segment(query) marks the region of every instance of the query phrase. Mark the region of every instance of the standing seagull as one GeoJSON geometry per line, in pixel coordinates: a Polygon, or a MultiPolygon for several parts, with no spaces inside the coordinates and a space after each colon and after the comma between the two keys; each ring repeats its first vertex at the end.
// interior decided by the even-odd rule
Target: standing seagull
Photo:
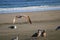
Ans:
{"type": "Polygon", "coordinates": [[[15,16],[13,20],[13,25],[15,23],[17,18],[22,18],[23,17],[28,20],[29,23],[32,24],[31,20],[29,16],[24,15],[22,16],[15,16]]]}
{"type": "Polygon", "coordinates": [[[15,29],[18,28],[14,25],[8,27],[11,29],[15,29]]]}
{"type": "Polygon", "coordinates": [[[46,40],[47,36],[46,31],[44,29],[41,34],[41,38],[42,37],[46,40]]]}
{"type": "Polygon", "coordinates": [[[38,36],[39,38],[42,32],[42,30],[38,29],[38,32],[34,33],[32,36],[33,40],[38,38],[38,36]]]}
{"type": "Polygon", "coordinates": [[[11,39],[13,40],[18,40],[18,36],[17,36],[13,38],[11,39]]]}
{"type": "Polygon", "coordinates": [[[47,31],[38,29],[38,33],[37,31],[36,33],[32,35],[33,39],[33,40],[39,38],[40,36],[44,38],[46,40],[47,34],[46,36],[46,32],[47,31]]]}
{"type": "Polygon", "coordinates": [[[56,29],[56,31],[60,29],[60,27],[59,25],[56,29]]]}

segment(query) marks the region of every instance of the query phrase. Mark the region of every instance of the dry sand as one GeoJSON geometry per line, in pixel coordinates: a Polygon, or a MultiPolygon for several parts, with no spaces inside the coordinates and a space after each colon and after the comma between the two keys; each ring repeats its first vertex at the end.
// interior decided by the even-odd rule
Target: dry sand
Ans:
{"type": "MultiPolygon", "coordinates": [[[[42,29],[46,30],[47,34],[47,40],[60,40],[60,30],[56,31],[55,32],[56,27],[60,25],[60,10],[54,10],[56,11],[51,11],[37,12],[30,12],[20,13],[16,13],[4,14],[0,14],[0,40],[11,40],[11,38],[13,38],[15,36],[19,35],[19,40],[31,40],[31,35],[37,31],[38,29],[42,29]],[[12,24],[12,22],[13,18],[17,15],[29,15],[32,21],[32,24],[30,24],[26,21],[28,20],[23,19],[25,18],[21,19],[17,19],[15,24],[12,24]],[[17,29],[13,29],[7,28],[12,25],[16,25],[17,27],[17,29]]],[[[41,39],[37,39],[40,40],[45,40],[43,38],[39,38],[41,39]]]]}

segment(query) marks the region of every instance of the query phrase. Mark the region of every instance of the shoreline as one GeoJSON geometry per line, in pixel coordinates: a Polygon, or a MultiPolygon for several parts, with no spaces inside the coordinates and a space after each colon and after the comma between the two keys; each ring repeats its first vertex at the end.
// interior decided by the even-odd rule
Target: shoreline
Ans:
{"type": "Polygon", "coordinates": [[[1,14],[12,14],[21,13],[19,14],[24,13],[33,13],[37,12],[35,13],[40,12],[51,12],[56,11],[60,11],[60,10],[46,10],[44,11],[38,11],[26,12],[18,12],[6,13],[0,13],[1,14]]]}

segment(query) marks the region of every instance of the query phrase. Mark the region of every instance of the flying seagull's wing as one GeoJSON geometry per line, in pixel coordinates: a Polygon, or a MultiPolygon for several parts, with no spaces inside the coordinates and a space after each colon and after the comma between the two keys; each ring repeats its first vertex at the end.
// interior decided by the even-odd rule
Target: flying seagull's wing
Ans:
{"type": "Polygon", "coordinates": [[[29,16],[27,16],[28,20],[29,23],[32,24],[31,20],[29,16]]]}

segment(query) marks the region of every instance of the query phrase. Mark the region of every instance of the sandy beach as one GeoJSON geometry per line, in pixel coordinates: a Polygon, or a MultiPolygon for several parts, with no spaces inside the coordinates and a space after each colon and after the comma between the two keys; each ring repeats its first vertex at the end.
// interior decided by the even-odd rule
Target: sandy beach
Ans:
{"type": "MultiPolygon", "coordinates": [[[[38,29],[42,29],[46,30],[47,34],[47,40],[60,40],[60,30],[56,31],[55,32],[56,27],[60,25],[60,10],[55,10],[51,11],[42,11],[34,12],[30,12],[16,13],[2,14],[0,14],[0,40],[11,40],[11,38],[13,38],[15,36],[19,35],[19,40],[31,40],[32,33],[33,35],[36,31],[37,32],[38,29]],[[15,24],[12,24],[12,22],[13,18],[17,15],[26,15],[30,16],[31,20],[32,20],[32,24],[29,24],[26,19],[25,21],[25,18],[19,19],[17,19],[15,24]],[[17,29],[11,29],[8,27],[12,25],[16,25],[17,27],[17,29]]],[[[43,38],[39,38],[38,40],[45,40],[43,38]]]]}

